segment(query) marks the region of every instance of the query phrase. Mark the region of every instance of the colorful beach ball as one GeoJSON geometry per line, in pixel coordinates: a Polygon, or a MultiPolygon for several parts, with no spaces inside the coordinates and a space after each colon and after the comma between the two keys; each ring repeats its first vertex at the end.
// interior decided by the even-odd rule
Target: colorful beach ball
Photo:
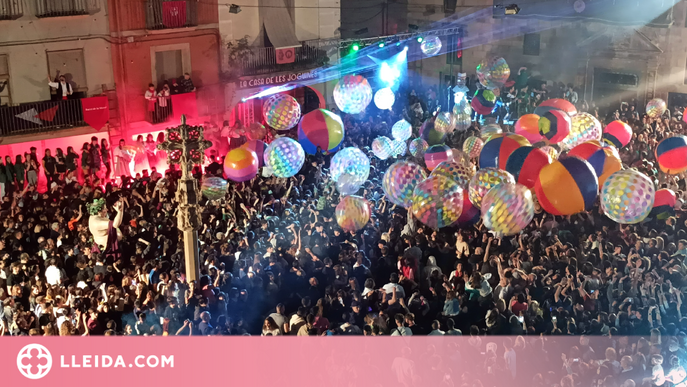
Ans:
{"type": "Polygon", "coordinates": [[[612,174],[622,169],[622,163],[618,151],[612,146],[603,146],[597,141],[590,141],[579,145],[569,151],[567,155],[579,157],[589,162],[593,167],[598,178],[599,187],[602,187],[606,179],[612,174]]]}
{"type": "Polygon", "coordinates": [[[382,160],[385,160],[393,155],[394,147],[392,140],[385,136],[379,136],[373,140],[372,145],[372,150],[375,156],[382,160]]]}
{"type": "Polygon", "coordinates": [[[453,109],[453,117],[455,125],[455,130],[461,132],[466,131],[470,127],[472,123],[471,119],[472,113],[472,108],[469,102],[465,97],[463,99],[455,103],[453,109]]]}
{"type": "Polygon", "coordinates": [[[336,151],[344,138],[344,126],[341,118],[337,115],[325,109],[316,109],[304,115],[301,120],[298,126],[298,138],[305,152],[313,155],[317,153],[318,146],[324,153],[332,153],[336,151]]]}
{"type": "Polygon", "coordinates": [[[554,147],[549,145],[546,145],[539,148],[543,151],[549,156],[552,161],[558,159],[559,155],[559,151],[554,147]]]}
{"type": "Polygon", "coordinates": [[[370,171],[370,161],[367,155],[359,149],[355,147],[346,147],[335,154],[332,158],[330,164],[330,170],[331,178],[334,182],[338,181],[340,176],[347,173],[357,177],[361,180],[361,184],[368,179],[370,171]]]}
{"type": "Polygon", "coordinates": [[[434,124],[434,129],[441,133],[451,133],[455,128],[455,123],[452,116],[449,112],[439,112],[436,117],[434,124]]]}
{"type": "Polygon", "coordinates": [[[570,116],[577,114],[577,111],[574,105],[570,102],[564,99],[556,98],[544,101],[535,109],[534,113],[541,116],[544,113],[553,109],[561,110],[565,112],[570,116]]]}
{"type": "Polygon", "coordinates": [[[383,177],[382,186],[384,192],[391,203],[401,206],[408,209],[412,203],[412,197],[414,189],[419,183],[428,177],[423,167],[416,163],[405,161],[397,161],[388,168],[383,177]]]}
{"type": "Polygon", "coordinates": [[[276,94],[271,96],[264,102],[263,109],[263,117],[267,125],[268,125],[276,130],[288,130],[295,126],[298,122],[301,116],[301,109],[296,99],[289,95],[285,94],[276,94]]]}
{"type": "Polygon", "coordinates": [[[475,207],[480,208],[483,196],[492,188],[501,183],[516,184],[514,177],[508,172],[494,168],[485,168],[477,171],[475,175],[471,179],[469,186],[469,197],[471,202],[475,207]]]}
{"type": "Polygon", "coordinates": [[[225,158],[224,165],[224,173],[228,179],[237,182],[242,182],[250,180],[257,175],[259,164],[256,153],[249,149],[241,147],[239,147],[228,152],[225,158]]]}
{"type": "Polygon", "coordinates": [[[395,94],[391,88],[386,87],[378,90],[374,95],[374,102],[377,108],[381,110],[387,110],[392,108],[395,102],[395,94]]]}
{"type": "Polygon", "coordinates": [[[505,166],[505,170],[513,175],[517,183],[521,184],[530,189],[534,188],[537,179],[542,168],[551,163],[550,157],[543,150],[529,146],[524,146],[514,150],[508,158],[505,166]]]}
{"type": "Polygon", "coordinates": [[[477,75],[480,82],[483,85],[488,89],[495,89],[503,87],[510,76],[510,69],[505,59],[500,57],[493,57],[487,60],[484,60],[477,65],[476,70],[477,75]]]}
{"type": "Polygon", "coordinates": [[[552,144],[555,144],[563,140],[570,132],[572,124],[570,117],[568,114],[560,110],[555,109],[544,113],[540,116],[539,123],[539,133],[552,144]]]}
{"type": "Polygon", "coordinates": [[[358,114],[363,112],[372,100],[372,89],[367,79],[360,75],[346,75],[338,82],[334,89],[333,94],[336,105],[342,111],[349,114],[358,114]]]}
{"type": "Polygon", "coordinates": [[[498,135],[504,133],[502,128],[497,124],[487,124],[480,129],[480,136],[486,143],[493,136],[498,135]]]}
{"type": "Polygon", "coordinates": [[[201,191],[204,196],[210,200],[218,200],[224,198],[227,192],[227,181],[219,177],[204,177],[201,186],[201,191]]]}
{"type": "Polygon", "coordinates": [[[401,140],[392,140],[392,156],[395,157],[401,157],[405,155],[407,150],[407,146],[405,141],[401,140]]]}
{"type": "Polygon", "coordinates": [[[423,157],[425,152],[428,148],[429,147],[427,143],[424,139],[420,138],[415,138],[417,139],[412,140],[409,145],[409,151],[413,157],[423,157]]]}
{"type": "Polygon", "coordinates": [[[439,229],[450,225],[457,221],[462,213],[463,197],[463,189],[450,180],[441,176],[430,176],[416,186],[413,193],[411,211],[414,217],[426,225],[434,229],[439,229]]]}
{"type": "Polygon", "coordinates": [[[493,91],[485,89],[478,89],[475,94],[471,101],[471,106],[475,112],[481,115],[487,115],[491,114],[494,110],[497,97],[496,96],[493,91]]]}
{"type": "Polygon", "coordinates": [[[602,136],[604,141],[609,144],[615,146],[618,150],[629,144],[630,140],[631,142],[633,132],[631,127],[624,122],[619,120],[615,120],[608,124],[603,130],[602,136]]]}
{"type": "Polygon", "coordinates": [[[457,184],[462,188],[467,189],[470,181],[474,173],[473,173],[472,169],[455,161],[443,161],[433,169],[430,176],[441,176],[447,178],[457,184]]]}
{"type": "Polygon", "coordinates": [[[469,227],[475,224],[480,220],[481,216],[480,209],[472,204],[469,198],[469,190],[466,188],[464,188],[462,198],[463,206],[461,215],[457,221],[457,225],[461,227],[469,227]]]}
{"type": "Polygon", "coordinates": [[[445,142],[446,133],[438,131],[435,127],[435,119],[431,118],[425,121],[421,126],[419,131],[420,137],[426,141],[430,146],[440,144],[445,142]]]}
{"type": "Polygon", "coordinates": [[[530,146],[530,143],[522,136],[514,134],[503,134],[493,136],[490,140],[485,143],[480,153],[479,160],[479,164],[480,168],[494,168],[505,169],[508,158],[516,149],[525,146],[530,146]]]}
{"type": "Polygon", "coordinates": [[[254,151],[257,157],[259,167],[264,167],[264,152],[267,146],[263,141],[259,140],[251,140],[240,146],[247,149],[254,151]]]}
{"type": "Polygon", "coordinates": [[[478,137],[472,136],[464,140],[463,146],[463,152],[468,155],[469,158],[473,159],[479,157],[480,154],[484,145],[483,140],[478,137]]]}
{"type": "Polygon", "coordinates": [[[515,124],[515,134],[518,134],[524,137],[533,144],[541,140],[542,136],[539,132],[539,121],[540,117],[535,114],[525,114],[518,119],[515,124]]]}
{"type": "Polygon", "coordinates": [[[677,199],[675,192],[669,189],[661,189],[656,191],[655,198],[652,210],[649,216],[653,219],[661,220],[665,220],[670,217],[675,215],[675,206],[677,199]]]}
{"type": "Polygon", "coordinates": [[[528,188],[520,184],[499,184],[488,191],[482,200],[481,215],[486,228],[497,233],[508,236],[516,234],[523,230],[532,220],[534,216],[534,206],[532,193],[528,188]]]}
{"type": "Polygon", "coordinates": [[[264,156],[265,166],[270,168],[276,177],[284,178],[293,176],[301,170],[305,160],[305,153],[301,145],[296,141],[287,137],[280,137],[271,142],[265,151],[264,156]]]}
{"type": "Polygon", "coordinates": [[[345,173],[339,176],[336,182],[336,186],[337,190],[342,196],[355,194],[360,188],[365,181],[358,176],[351,174],[345,173]]]}
{"type": "Polygon", "coordinates": [[[441,39],[437,36],[430,36],[425,38],[421,43],[420,48],[424,55],[428,56],[432,56],[437,55],[441,51],[442,45],[441,39]]]}
{"type": "Polygon", "coordinates": [[[412,133],[412,126],[409,122],[404,119],[402,119],[395,123],[392,127],[392,137],[396,140],[406,141],[411,137],[412,133]]]}
{"type": "Polygon", "coordinates": [[[663,139],[658,145],[655,151],[655,157],[661,170],[665,173],[673,175],[678,174],[687,170],[687,137],[683,136],[676,136],[663,139]]]}
{"type": "Polygon", "coordinates": [[[575,114],[571,118],[571,129],[568,135],[558,144],[562,150],[566,150],[571,149],[578,145],[588,141],[597,140],[597,141],[601,139],[602,132],[601,123],[592,115],[585,112],[575,114]]]}
{"type": "Polygon", "coordinates": [[[665,101],[659,98],[654,98],[647,103],[646,109],[646,113],[649,117],[654,118],[659,118],[666,112],[667,108],[665,101]]]}
{"type": "Polygon", "coordinates": [[[430,147],[425,151],[424,156],[425,163],[428,169],[431,171],[442,162],[449,161],[453,161],[453,152],[451,148],[442,144],[434,145],[430,147]]]}
{"type": "Polygon", "coordinates": [[[346,231],[356,231],[362,229],[369,221],[371,214],[371,209],[369,201],[362,197],[351,195],[342,198],[340,202],[336,207],[335,214],[337,222],[342,229],[346,231]]]}
{"type": "Polygon", "coordinates": [[[608,177],[601,190],[601,209],[610,219],[618,223],[625,224],[633,224],[638,223],[645,219],[649,214],[653,207],[655,195],[655,190],[653,182],[645,175],[635,170],[629,169],[616,172],[608,177]]]}
{"type": "Polygon", "coordinates": [[[538,202],[543,209],[552,215],[572,215],[584,211],[588,211],[592,209],[598,195],[598,180],[593,168],[587,161],[577,157],[566,157],[553,162],[541,169],[534,188],[538,202]]]}

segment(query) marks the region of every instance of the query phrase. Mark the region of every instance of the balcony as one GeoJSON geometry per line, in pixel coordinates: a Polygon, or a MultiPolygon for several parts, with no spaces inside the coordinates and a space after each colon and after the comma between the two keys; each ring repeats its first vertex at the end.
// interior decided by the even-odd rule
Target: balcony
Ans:
{"type": "Polygon", "coordinates": [[[83,120],[82,104],[80,99],[73,99],[61,101],[47,101],[27,103],[0,107],[0,136],[7,136],[31,134],[81,126],[88,126],[83,120]]]}
{"type": "Polygon", "coordinates": [[[68,16],[87,15],[89,12],[87,0],[36,0],[36,16],[40,18],[61,17],[68,16]]]}
{"type": "Polygon", "coordinates": [[[277,63],[277,56],[275,47],[266,47],[250,48],[251,53],[238,62],[242,76],[260,75],[277,72],[306,70],[319,67],[325,65],[329,60],[325,49],[311,46],[307,42],[303,42],[302,46],[294,48],[294,61],[291,63],[277,63]]]}
{"type": "Polygon", "coordinates": [[[23,4],[22,0],[0,0],[0,20],[15,20],[23,16],[23,4]]]}
{"type": "Polygon", "coordinates": [[[197,15],[197,1],[193,0],[145,0],[146,24],[146,30],[162,30],[198,26],[197,15]]]}
{"type": "Polygon", "coordinates": [[[166,98],[159,97],[154,101],[145,100],[146,112],[145,117],[145,121],[154,125],[169,122],[179,122],[182,114],[189,118],[198,118],[199,114],[198,109],[198,100],[196,91],[187,93],[176,94],[166,98]]]}

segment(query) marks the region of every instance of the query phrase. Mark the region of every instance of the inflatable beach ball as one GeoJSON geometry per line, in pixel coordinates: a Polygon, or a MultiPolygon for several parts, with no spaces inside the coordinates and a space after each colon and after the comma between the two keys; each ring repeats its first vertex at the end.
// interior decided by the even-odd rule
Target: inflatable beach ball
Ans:
{"type": "Polygon", "coordinates": [[[598,177],[599,187],[602,187],[606,179],[612,174],[622,169],[622,163],[618,151],[612,146],[603,146],[597,141],[590,141],[581,144],[570,150],[567,155],[579,157],[589,162],[594,169],[598,177]]]}
{"type": "Polygon", "coordinates": [[[603,130],[602,137],[605,142],[616,147],[618,150],[629,144],[631,140],[633,133],[632,129],[629,125],[624,122],[619,120],[615,120],[608,124],[603,130]]]}
{"type": "Polygon", "coordinates": [[[413,140],[412,140],[409,145],[409,151],[413,157],[422,157],[429,146],[425,140],[421,138],[417,138],[413,140]]]}
{"type": "Polygon", "coordinates": [[[332,157],[330,165],[330,171],[331,177],[334,182],[338,181],[339,177],[344,174],[349,174],[358,177],[361,184],[368,180],[370,169],[370,161],[367,155],[359,149],[354,147],[348,147],[339,151],[332,157]]]}
{"type": "Polygon", "coordinates": [[[296,141],[287,137],[280,137],[271,142],[265,151],[264,156],[265,166],[270,168],[273,174],[278,177],[283,178],[294,176],[303,166],[305,159],[305,153],[301,145],[296,141]]]}
{"type": "Polygon", "coordinates": [[[447,178],[457,184],[462,188],[467,189],[470,181],[474,173],[473,173],[472,169],[455,161],[443,161],[433,169],[430,176],[441,176],[447,178]]]}
{"type": "Polygon", "coordinates": [[[663,139],[658,145],[655,151],[655,156],[661,170],[666,173],[671,174],[677,174],[687,170],[687,137],[683,136],[676,136],[663,139]]]}
{"type": "Polygon", "coordinates": [[[530,146],[530,143],[522,136],[514,134],[503,134],[493,136],[490,140],[485,143],[480,153],[479,160],[479,164],[480,168],[494,168],[505,169],[508,158],[516,149],[525,146],[530,146]]]}
{"type": "Polygon", "coordinates": [[[256,176],[258,171],[259,165],[256,153],[247,148],[239,147],[228,152],[225,158],[224,165],[224,173],[228,179],[237,182],[242,182],[250,180],[256,176]]]}
{"type": "Polygon", "coordinates": [[[201,191],[204,196],[210,200],[218,200],[224,198],[227,192],[227,181],[219,177],[204,177],[201,186],[201,191]]]}
{"type": "Polygon", "coordinates": [[[266,148],[266,144],[262,141],[258,140],[251,140],[240,146],[244,148],[248,149],[256,153],[257,158],[259,167],[264,167],[264,152],[266,148]]]}
{"type": "Polygon", "coordinates": [[[471,106],[475,112],[481,115],[487,115],[491,114],[494,110],[497,98],[493,91],[485,89],[478,89],[475,94],[471,101],[471,106]]]}
{"type": "Polygon", "coordinates": [[[537,179],[542,168],[551,163],[550,157],[543,150],[529,146],[525,146],[516,149],[511,153],[506,162],[505,170],[513,175],[517,183],[521,184],[530,189],[534,188],[537,179]]]}
{"type": "Polygon", "coordinates": [[[409,122],[403,119],[394,124],[392,127],[392,137],[396,140],[406,141],[411,137],[412,133],[412,126],[409,122]]]}
{"type": "Polygon", "coordinates": [[[601,139],[602,133],[601,123],[592,115],[588,113],[583,112],[575,114],[571,118],[571,129],[568,135],[558,144],[562,150],[566,150],[571,149],[578,145],[588,141],[596,140],[598,141],[601,139]]]}
{"type": "Polygon", "coordinates": [[[625,224],[633,224],[638,223],[645,219],[649,214],[653,207],[655,195],[655,190],[653,182],[645,175],[635,170],[630,170],[619,171],[609,176],[601,189],[601,209],[610,219],[618,223],[625,224]]]}
{"type": "Polygon", "coordinates": [[[541,114],[540,116],[539,123],[539,131],[540,135],[548,140],[551,144],[555,144],[563,140],[570,132],[572,124],[570,116],[562,110],[555,109],[541,114]]]}
{"type": "Polygon", "coordinates": [[[362,229],[369,221],[371,214],[371,209],[369,201],[359,196],[350,195],[342,198],[340,202],[336,207],[335,214],[337,222],[342,229],[346,231],[356,231],[362,229]]]}
{"type": "Polygon", "coordinates": [[[518,119],[515,124],[515,133],[524,137],[533,144],[541,140],[542,140],[542,136],[539,132],[539,121],[540,117],[535,114],[525,114],[518,119]]]}
{"type": "Polygon", "coordinates": [[[264,102],[263,109],[263,117],[267,125],[277,130],[287,130],[295,126],[298,122],[301,116],[301,109],[296,99],[289,95],[285,94],[276,94],[271,96],[264,102]]]}
{"type": "Polygon", "coordinates": [[[577,114],[577,111],[574,105],[567,100],[558,98],[544,100],[540,105],[535,108],[534,114],[540,115],[540,116],[549,111],[555,109],[563,111],[570,116],[577,114]]]}
{"type": "Polygon", "coordinates": [[[334,89],[333,94],[336,105],[342,111],[349,114],[358,114],[363,112],[372,100],[373,94],[372,89],[367,79],[360,75],[346,75],[338,82],[334,89]]]}
{"type": "Polygon", "coordinates": [[[319,146],[325,153],[332,153],[336,151],[344,138],[344,126],[341,118],[337,115],[325,109],[316,109],[304,115],[301,120],[298,126],[298,138],[305,152],[309,154],[316,154],[319,146]]]}
{"type": "Polygon", "coordinates": [[[439,229],[450,225],[457,221],[462,213],[463,197],[463,189],[450,180],[441,176],[432,176],[416,185],[413,193],[411,211],[414,217],[426,225],[434,229],[439,229]]]}
{"type": "Polygon", "coordinates": [[[412,203],[412,197],[414,189],[419,183],[428,177],[423,167],[415,163],[406,161],[397,161],[388,168],[383,177],[382,186],[383,190],[390,202],[408,209],[412,203]]]}
{"type": "Polygon", "coordinates": [[[653,219],[661,220],[665,220],[670,217],[675,215],[675,206],[677,199],[675,192],[669,189],[661,189],[656,191],[655,196],[653,207],[651,211],[649,216],[653,219]]]}
{"type": "Polygon", "coordinates": [[[475,175],[471,179],[468,187],[469,191],[469,197],[471,202],[475,207],[480,208],[483,196],[492,188],[501,183],[514,184],[516,183],[514,177],[506,171],[493,168],[485,168],[477,171],[475,175]]]}
{"type": "Polygon", "coordinates": [[[577,157],[566,157],[553,162],[540,170],[534,189],[537,199],[544,210],[553,215],[571,215],[592,209],[598,195],[598,179],[593,167],[585,160],[577,157]]]}
{"type": "Polygon", "coordinates": [[[516,234],[523,230],[531,221],[534,216],[534,206],[532,193],[528,188],[520,184],[499,184],[488,191],[483,198],[481,208],[481,214],[485,227],[490,230],[507,236],[516,234]]]}
{"type": "Polygon", "coordinates": [[[424,156],[425,163],[427,167],[430,171],[434,170],[440,163],[453,160],[453,153],[452,149],[445,145],[441,144],[439,145],[435,145],[430,147],[425,151],[424,156]]]}

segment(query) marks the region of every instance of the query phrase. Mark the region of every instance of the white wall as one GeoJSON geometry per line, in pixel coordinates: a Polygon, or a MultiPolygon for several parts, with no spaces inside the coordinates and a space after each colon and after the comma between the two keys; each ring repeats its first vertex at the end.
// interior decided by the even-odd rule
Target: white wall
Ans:
{"type": "Polygon", "coordinates": [[[341,24],[341,19],[340,2],[337,0],[295,0],[295,23],[296,35],[300,41],[332,38],[340,36],[338,29],[341,24]]]}
{"type": "Polygon", "coordinates": [[[35,2],[30,0],[22,0],[24,16],[16,20],[0,21],[0,54],[8,54],[10,78],[10,87],[13,103],[31,102],[50,99],[50,91],[47,85],[48,65],[46,51],[83,49],[87,85],[78,85],[88,87],[88,95],[99,94],[102,90],[101,84],[106,84],[108,88],[114,87],[114,82],[111,59],[109,29],[106,0],[89,0],[89,9],[94,11],[91,15],[38,19],[35,15],[35,2]]]}

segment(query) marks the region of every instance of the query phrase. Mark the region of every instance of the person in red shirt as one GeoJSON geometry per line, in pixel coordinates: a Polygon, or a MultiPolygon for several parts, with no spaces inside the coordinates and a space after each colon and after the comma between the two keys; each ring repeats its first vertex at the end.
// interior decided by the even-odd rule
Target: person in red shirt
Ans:
{"type": "Polygon", "coordinates": [[[519,293],[511,298],[510,307],[511,310],[514,315],[519,316],[528,309],[528,305],[526,301],[524,293],[519,293]]]}

